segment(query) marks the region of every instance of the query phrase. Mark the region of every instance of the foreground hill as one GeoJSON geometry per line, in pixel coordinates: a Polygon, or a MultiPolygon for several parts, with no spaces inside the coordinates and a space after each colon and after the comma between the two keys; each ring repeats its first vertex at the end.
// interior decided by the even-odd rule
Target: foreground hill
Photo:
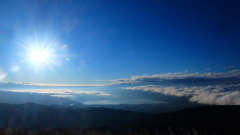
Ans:
{"type": "Polygon", "coordinates": [[[31,103],[26,103],[24,104],[17,104],[19,105],[13,104],[14,105],[8,104],[0,104],[0,127],[10,127],[14,128],[19,126],[23,127],[27,127],[31,129],[35,129],[56,128],[54,127],[63,128],[80,128],[78,127],[87,128],[92,127],[107,126],[115,128],[118,128],[141,118],[146,118],[150,116],[147,114],[127,111],[101,108],[78,109],[60,108],[58,109],[53,107],[42,105],[31,103]]]}
{"type": "Polygon", "coordinates": [[[179,133],[187,132],[193,129],[197,131],[201,131],[202,132],[216,134],[214,133],[223,134],[240,134],[240,106],[206,106],[204,107],[191,108],[169,113],[156,114],[151,117],[152,118],[138,120],[126,126],[126,128],[137,129],[157,129],[161,131],[165,131],[174,130],[174,132],[179,133]]]}
{"type": "Polygon", "coordinates": [[[25,127],[32,130],[45,129],[56,128],[56,127],[60,129],[67,128],[75,129],[84,128],[100,127],[105,126],[107,130],[109,126],[118,130],[125,131],[129,131],[129,129],[136,131],[158,131],[163,133],[166,132],[170,132],[187,134],[191,131],[197,131],[198,133],[217,134],[240,134],[240,106],[211,106],[192,108],[182,110],[170,113],[162,113],[153,115],[149,114],[126,111],[122,110],[118,110],[103,108],[72,109],[65,107],[59,108],[48,106],[31,103],[19,104],[18,105],[14,104],[5,104],[1,103],[0,106],[0,127],[8,127],[15,128],[20,126],[25,127]]]}

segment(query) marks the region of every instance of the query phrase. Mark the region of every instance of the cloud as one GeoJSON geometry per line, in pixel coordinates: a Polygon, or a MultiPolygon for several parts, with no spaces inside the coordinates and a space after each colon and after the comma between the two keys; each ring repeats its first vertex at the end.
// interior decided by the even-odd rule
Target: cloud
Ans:
{"type": "Polygon", "coordinates": [[[61,97],[66,97],[72,95],[84,95],[82,94],[89,95],[104,96],[110,96],[110,94],[101,92],[99,91],[79,91],[75,90],[63,89],[33,89],[29,90],[2,90],[4,91],[19,92],[37,93],[44,94],[50,94],[51,96],[55,96],[53,95],[60,97],[61,94],[61,97]]]}
{"type": "Polygon", "coordinates": [[[204,70],[211,70],[211,68],[207,68],[204,70]]]}
{"type": "Polygon", "coordinates": [[[0,83],[0,86],[6,90],[12,86],[18,86],[11,88],[13,92],[28,92],[37,93],[48,94],[52,96],[65,97],[70,97],[73,95],[79,95],[83,101],[87,101],[86,99],[96,100],[97,97],[99,101],[100,100],[104,100],[115,97],[125,97],[127,96],[137,98],[141,97],[142,98],[155,99],[159,98],[157,96],[153,96],[153,94],[162,96],[160,99],[163,97],[182,97],[186,101],[208,104],[213,104],[224,105],[222,104],[240,105],[240,70],[233,70],[226,72],[219,72],[211,73],[213,72],[199,73],[188,73],[188,71],[172,73],[159,74],[153,75],[133,76],[129,79],[123,79],[113,80],[112,84],[52,84],[28,83],[22,83],[18,82],[10,83],[0,83]],[[84,91],[71,90],[72,87],[75,88],[75,86],[106,86],[111,85],[111,86],[105,88],[104,92],[92,90],[88,91],[82,90],[84,91]],[[17,90],[19,85],[22,90],[17,90]],[[125,91],[122,90],[123,86],[125,86],[125,91]],[[107,91],[112,94],[103,93],[107,91]],[[110,87],[114,89],[114,91],[110,90],[110,87]],[[137,92],[132,90],[141,90],[137,92]],[[147,93],[141,91],[148,91],[147,93]],[[27,90],[31,88],[33,90],[27,90]],[[169,96],[163,96],[165,95],[171,95],[169,96]],[[120,87],[117,85],[121,85],[120,87]],[[48,86],[50,87],[43,87],[48,86]],[[159,93],[161,94],[154,94],[159,93]]]}
{"type": "Polygon", "coordinates": [[[222,67],[225,69],[237,67],[235,65],[231,65],[229,66],[222,67]]]}
{"type": "Polygon", "coordinates": [[[62,47],[63,49],[68,47],[68,45],[63,45],[62,47]]]}
{"type": "Polygon", "coordinates": [[[189,101],[194,102],[205,104],[209,104],[224,105],[228,104],[229,105],[240,105],[240,84],[220,84],[216,85],[198,86],[177,86],[165,87],[157,85],[149,85],[143,86],[129,87],[124,89],[133,90],[137,90],[148,91],[156,93],[160,93],[166,95],[178,96],[180,97],[184,96],[189,98],[189,101]]]}
{"type": "Polygon", "coordinates": [[[68,97],[72,97],[74,95],[51,95],[49,96],[56,97],[64,97],[62,98],[68,97]]]}
{"type": "Polygon", "coordinates": [[[105,86],[110,84],[50,84],[36,83],[30,83],[16,82],[0,82],[0,85],[7,85],[11,86],[9,85],[14,86],[15,84],[15,86],[19,85],[26,86],[51,86],[49,87],[53,86],[66,87],[64,86],[68,87],[72,87],[85,86],[105,86]]]}
{"type": "Polygon", "coordinates": [[[152,84],[156,85],[159,84],[175,84],[202,85],[220,84],[224,83],[225,84],[236,84],[240,83],[240,70],[230,70],[232,71],[215,73],[210,72],[206,73],[187,73],[187,71],[183,72],[169,73],[163,74],[159,74],[147,76],[148,75],[140,76],[132,76],[131,79],[125,79],[111,80],[113,81],[112,85],[127,84],[152,84]]]}

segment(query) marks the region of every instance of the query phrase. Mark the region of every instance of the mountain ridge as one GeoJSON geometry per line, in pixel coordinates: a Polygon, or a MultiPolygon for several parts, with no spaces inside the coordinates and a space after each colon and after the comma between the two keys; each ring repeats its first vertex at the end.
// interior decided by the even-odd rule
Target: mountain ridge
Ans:
{"type": "Polygon", "coordinates": [[[107,126],[115,128],[121,127],[126,124],[138,119],[150,116],[147,114],[128,111],[121,110],[117,110],[105,108],[90,108],[82,109],[60,108],[57,109],[50,106],[35,104],[36,103],[14,104],[13,105],[4,103],[0,103],[0,126],[3,127],[19,127],[17,126],[27,127],[34,130],[34,129],[55,128],[55,127],[62,128],[87,128],[92,127],[107,126]]]}
{"type": "Polygon", "coordinates": [[[69,107],[76,108],[83,108],[83,104],[79,102],[75,101],[74,101],[60,97],[53,97],[46,94],[42,94],[26,92],[27,93],[21,92],[17,92],[1,91],[0,89],[0,103],[20,104],[21,104],[29,102],[51,106],[52,105],[57,105],[69,107]]]}

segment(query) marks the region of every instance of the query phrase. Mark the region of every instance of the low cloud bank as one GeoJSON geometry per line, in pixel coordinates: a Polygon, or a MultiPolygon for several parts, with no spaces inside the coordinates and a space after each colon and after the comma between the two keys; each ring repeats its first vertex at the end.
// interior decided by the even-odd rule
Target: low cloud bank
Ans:
{"type": "Polygon", "coordinates": [[[240,70],[231,70],[233,71],[214,73],[211,72],[207,73],[187,73],[187,71],[183,72],[170,73],[153,75],[147,76],[148,75],[140,76],[132,76],[131,79],[125,79],[111,80],[113,81],[112,85],[127,84],[185,84],[202,85],[221,84],[221,83],[230,84],[236,84],[240,83],[240,70]]]}
{"type": "Polygon", "coordinates": [[[180,96],[178,97],[184,96],[189,98],[189,101],[194,102],[205,104],[225,105],[240,105],[240,84],[236,84],[228,85],[223,84],[222,85],[218,85],[198,86],[180,86],[166,87],[150,85],[143,86],[131,87],[126,88],[124,89],[133,90],[138,90],[147,91],[164,94],[165,95],[180,96]]]}
{"type": "Polygon", "coordinates": [[[160,93],[166,95],[176,96],[181,97],[188,97],[190,102],[194,102],[206,104],[225,105],[240,105],[240,70],[231,70],[233,71],[214,73],[187,73],[187,71],[183,72],[172,73],[152,75],[148,76],[144,75],[145,76],[132,76],[131,79],[124,79],[114,80],[113,85],[128,84],[136,85],[134,87],[128,87],[124,89],[131,90],[137,90],[148,91],[156,93],[160,93]]]}

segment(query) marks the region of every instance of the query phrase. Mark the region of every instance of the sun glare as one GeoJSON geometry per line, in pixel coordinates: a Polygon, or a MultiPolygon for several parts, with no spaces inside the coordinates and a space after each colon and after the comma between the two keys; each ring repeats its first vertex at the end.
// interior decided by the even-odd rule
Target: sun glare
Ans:
{"type": "Polygon", "coordinates": [[[47,59],[48,55],[46,51],[44,50],[36,50],[32,51],[32,53],[30,55],[30,60],[34,62],[45,62],[47,59]]]}

